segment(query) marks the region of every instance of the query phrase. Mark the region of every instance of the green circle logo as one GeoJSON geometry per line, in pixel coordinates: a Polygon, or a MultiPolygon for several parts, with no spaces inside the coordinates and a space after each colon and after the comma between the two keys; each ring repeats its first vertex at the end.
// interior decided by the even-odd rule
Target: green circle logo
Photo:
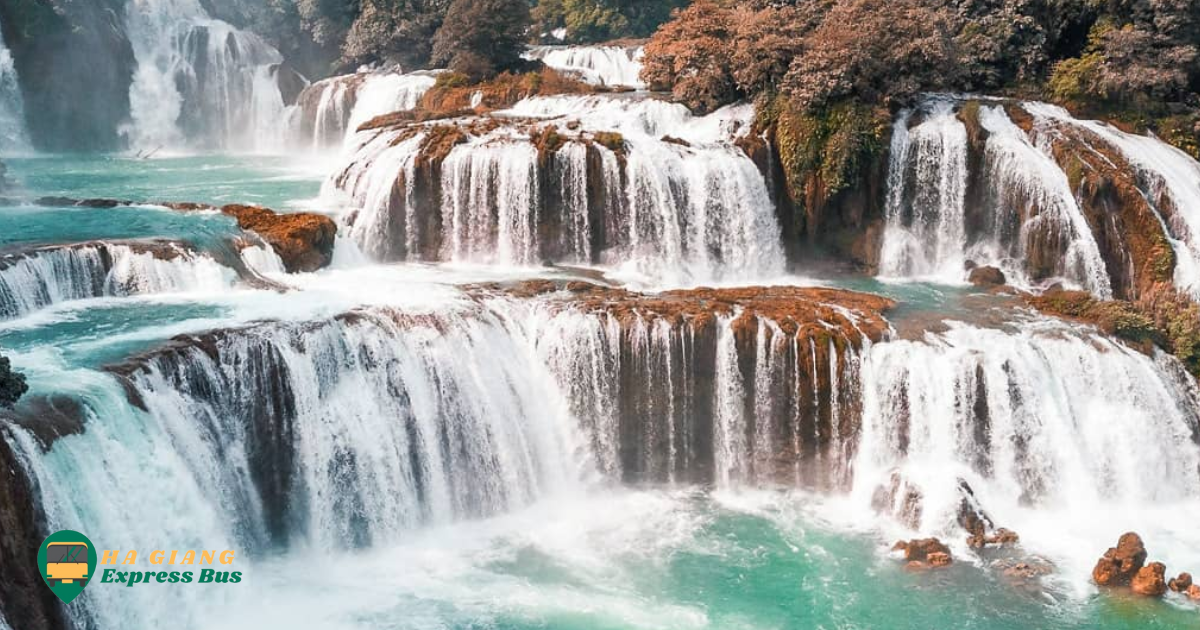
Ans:
{"type": "Polygon", "coordinates": [[[43,579],[57,597],[66,604],[73,601],[83,590],[94,575],[97,562],[97,551],[91,541],[84,534],[70,530],[62,530],[49,535],[42,544],[38,552],[37,561],[43,579]]]}

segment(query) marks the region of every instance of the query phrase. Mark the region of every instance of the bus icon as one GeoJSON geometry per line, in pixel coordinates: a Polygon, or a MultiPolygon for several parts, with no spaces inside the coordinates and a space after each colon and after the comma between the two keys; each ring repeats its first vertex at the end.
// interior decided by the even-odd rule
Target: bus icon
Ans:
{"type": "Polygon", "coordinates": [[[89,550],[87,542],[51,542],[46,545],[46,580],[52,587],[57,585],[74,583],[78,580],[82,586],[86,584],[89,577],[89,550]]]}

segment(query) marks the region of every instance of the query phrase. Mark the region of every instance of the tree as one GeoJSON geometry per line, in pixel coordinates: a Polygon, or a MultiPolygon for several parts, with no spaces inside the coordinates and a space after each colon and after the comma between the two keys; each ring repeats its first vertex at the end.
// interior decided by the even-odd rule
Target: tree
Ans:
{"type": "Polygon", "coordinates": [[[0,356],[0,408],[9,407],[16,403],[19,399],[28,389],[25,376],[11,369],[10,360],[6,357],[0,356]]]}
{"type": "Polygon", "coordinates": [[[803,39],[801,54],[795,58],[783,83],[784,88],[802,110],[818,110],[841,99],[853,99],[866,103],[889,103],[896,100],[903,101],[923,91],[951,89],[960,73],[954,42],[956,26],[952,13],[939,3],[916,0],[844,0],[832,8],[820,26],[803,39]]]}
{"type": "Polygon", "coordinates": [[[348,64],[358,64],[378,61],[399,63],[405,69],[423,68],[429,65],[434,36],[442,24],[449,5],[449,0],[362,0],[361,9],[348,34],[343,49],[343,61],[348,64]]]}
{"type": "Polygon", "coordinates": [[[465,74],[476,80],[490,77],[501,71],[518,67],[522,62],[521,56],[531,20],[528,0],[453,0],[442,25],[433,40],[432,63],[465,74]]]}

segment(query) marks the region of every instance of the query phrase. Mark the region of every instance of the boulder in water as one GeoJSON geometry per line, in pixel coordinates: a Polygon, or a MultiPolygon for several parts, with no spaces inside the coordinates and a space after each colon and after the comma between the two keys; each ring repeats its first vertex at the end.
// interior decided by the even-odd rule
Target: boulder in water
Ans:
{"type": "Polygon", "coordinates": [[[907,541],[899,541],[893,546],[892,551],[902,551],[905,559],[908,563],[907,568],[922,568],[913,564],[915,563],[927,565],[931,567],[944,567],[952,564],[952,555],[950,549],[937,538],[929,538],[925,539],[915,539],[907,541]]]}
{"type": "Polygon", "coordinates": [[[1194,601],[1200,601],[1200,585],[1196,584],[1192,584],[1185,592],[1185,595],[1190,599],[1194,601]]]}
{"type": "Polygon", "coordinates": [[[1147,553],[1142,540],[1138,534],[1130,532],[1121,536],[1117,546],[1113,548],[1109,548],[1093,569],[1093,579],[1096,584],[1103,586],[1128,586],[1145,564],[1147,553]]]}
{"type": "Polygon", "coordinates": [[[285,269],[290,273],[315,271],[326,266],[331,262],[337,228],[333,220],[326,216],[313,213],[290,213],[280,214],[268,209],[254,206],[228,205],[221,208],[222,212],[235,218],[240,228],[255,232],[270,244],[282,261],[285,269]]]}
{"type": "Polygon", "coordinates": [[[1131,586],[1134,593],[1149,597],[1161,597],[1169,590],[1165,577],[1166,566],[1160,562],[1155,562],[1141,568],[1132,579],[1131,586]]]}
{"type": "Polygon", "coordinates": [[[968,278],[969,282],[976,287],[990,288],[1000,286],[1007,284],[1007,279],[1004,273],[998,268],[991,266],[981,266],[971,269],[968,278]]]}
{"type": "Polygon", "coordinates": [[[1168,583],[1168,588],[1172,591],[1182,593],[1187,592],[1193,585],[1193,580],[1190,573],[1184,572],[1177,577],[1171,579],[1168,583]]]}

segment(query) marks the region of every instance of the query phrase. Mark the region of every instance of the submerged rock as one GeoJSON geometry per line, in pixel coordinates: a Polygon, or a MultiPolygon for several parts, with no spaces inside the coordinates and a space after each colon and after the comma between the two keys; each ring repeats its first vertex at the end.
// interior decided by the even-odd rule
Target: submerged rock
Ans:
{"type": "Polygon", "coordinates": [[[1109,548],[1093,569],[1093,579],[1096,584],[1103,586],[1128,586],[1145,564],[1147,553],[1142,540],[1138,534],[1131,532],[1122,535],[1116,547],[1109,548]]]}
{"type": "Polygon", "coordinates": [[[1141,568],[1131,581],[1131,587],[1134,593],[1149,597],[1161,597],[1168,591],[1168,585],[1165,578],[1166,566],[1160,562],[1155,562],[1141,568]]]}

